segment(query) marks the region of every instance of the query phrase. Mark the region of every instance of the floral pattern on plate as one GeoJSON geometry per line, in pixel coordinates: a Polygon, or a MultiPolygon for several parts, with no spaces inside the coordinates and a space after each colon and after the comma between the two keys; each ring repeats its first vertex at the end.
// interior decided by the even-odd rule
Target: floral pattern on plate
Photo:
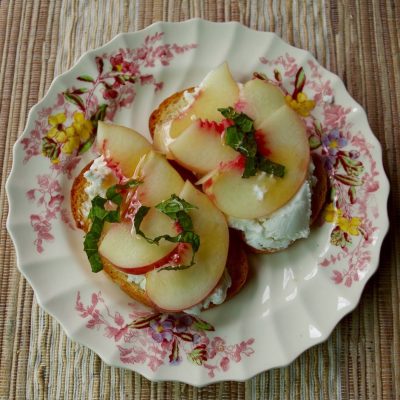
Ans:
{"type": "Polygon", "coordinates": [[[112,121],[117,110],[131,106],[135,98],[137,85],[152,85],[156,92],[162,89],[163,82],[157,80],[153,74],[144,71],[159,66],[169,66],[174,57],[196,48],[196,44],[187,44],[183,45],[163,43],[159,43],[163,38],[163,31],[146,37],[142,46],[133,49],[121,48],[116,52],[95,57],[96,73],[82,74],[76,77],[78,86],[73,86],[58,94],[57,101],[53,106],[42,109],[38,114],[34,129],[21,142],[25,153],[24,164],[28,163],[31,158],[42,154],[51,160],[50,174],[37,175],[37,186],[26,193],[28,200],[35,201],[39,211],[30,215],[30,223],[36,235],[35,244],[36,250],[41,254],[44,250],[44,243],[54,239],[51,230],[53,221],[59,217],[73,229],[68,209],[63,206],[64,197],[61,193],[60,175],[65,174],[68,179],[72,179],[72,172],[81,160],[81,155],[90,149],[95,140],[98,120],[112,121]]]}
{"type": "Polygon", "coordinates": [[[389,224],[385,208],[389,187],[382,163],[381,148],[370,129],[362,108],[352,99],[338,77],[321,67],[309,53],[286,44],[273,33],[253,31],[237,23],[213,23],[197,19],[180,23],[157,23],[139,32],[120,35],[101,48],[85,54],[72,69],[56,79],[43,99],[29,114],[26,129],[15,145],[13,167],[6,186],[10,209],[7,226],[16,248],[19,269],[30,282],[40,305],[57,319],[72,339],[84,344],[113,366],[124,367],[155,380],[176,380],[194,385],[204,385],[224,380],[245,380],[265,370],[286,365],[308,348],[326,339],[338,321],[355,307],[367,280],[377,269],[381,245],[389,224]],[[158,103],[170,94],[197,83],[208,71],[227,60],[234,74],[244,81],[257,69],[285,90],[287,103],[295,109],[307,124],[312,150],[324,158],[333,191],[319,228],[315,229],[310,238],[299,242],[286,252],[270,256],[254,256],[251,260],[252,278],[236,298],[203,314],[201,319],[173,314],[157,314],[129,304],[129,299],[103,275],[92,274],[82,266],[83,256],[74,246],[81,246],[82,234],[72,225],[67,200],[72,180],[80,166],[96,155],[86,152],[95,135],[98,119],[112,120],[144,132],[147,126],[136,119],[134,123],[126,115],[137,116],[136,109],[148,116],[158,103]],[[55,163],[41,156],[43,150],[55,163]]]}
{"type": "MultiPolygon", "coordinates": [[[[374,239],[374,233],[377,229],[367,211],[371,194],[379,189],[378,173],[376,164],[370,152],[370,147],[360,132],[352,134],[352,125],[347,118],[351,109],[334,103],[334,90],[330,80],[324,80],[319,66],[311,60],[307,62],[309,71],[307,79],[304,68],[297,63],[295,58],[287,53],[273,60],[269,60],[264,57],[260,58],[261,63],[274,68],[274,78],[271,80],[285,92],[287,104],[293,108],[303,119],[307,126],[311,150],[321,155],[328,174],[330,189],[330,199],[323,214],[325,222],[333,224],[330,241],[335,248],[331,255],[320,262],[320,267],[329,267],[344,259],[348,261],[346,269],[333,269],[332,280],[337,284],[343,283],[348,287],[359,280],[371,259],[369,248],[374,239]],[[321,120],[313,117],[314,108],[319,108],[318,114],[322,116],[321,120]],[[291,92],[282,82],[289,81],[294,88],[291,92]],[[361,161],[360,156],[368,163],[361,161]]],[[[378,209],[374,208],[373,216],[378,218],[378,209]]]]}
{"type": "Polygon", "coordinates": [[[189,362],[206,368],[210,377],[214,377],[217,372],[225,372],[229,370],[231,362],[239,363],[244,356],[249,357],[255,352],[251,346],[254,342],[253,337],[230,346],[221,336],[208,337],[209,333],[216,330],[213,326],[197,316],[183,313],[169,314],[140,310],[138,304],[130,304],[132,310],[129,316],[129,322],[118,312],[111,312],[100,293],[92,293],[90,305],[84,305],[81,298],[81,294],[78,292],[75,305],[76,310],[82,318],[87,319],[86,327],[90,329],[104,330],[104,336],[115,341],[119,351],[121,361],[125,364],[146,364],[153,371],[157,370],[162,364],[181,365],[184,355],[189,362]]]}

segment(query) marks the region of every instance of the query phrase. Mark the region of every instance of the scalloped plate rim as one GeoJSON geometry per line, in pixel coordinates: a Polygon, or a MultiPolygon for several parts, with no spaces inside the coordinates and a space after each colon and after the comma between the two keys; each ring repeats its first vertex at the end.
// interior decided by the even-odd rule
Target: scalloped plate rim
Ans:
{"type": "Polygon", "coordinates": [[[285,364],[272,366],[251,373],[237,379],[221,374],[217,379],[213,379],[208,382],[194,382],[189,379],[180,378],[175,380],[159,378],[156,373],[147,368],[145,372],[136,370],[135,365],[127,367],[120,362],[113,361],[100,352],[80,337],[76,337],[64,323],[60,321],[54,313],[48,309],[47,303],[42,301],[40,294],[34,287],[34,293],[38,303],[45,311],[55,318],[70,339],[87,347],[94,351],[106,364],[138,372],[146,378],[154,382],[177,381],[200,387],[211,384],[233,379],[238,382],[242,382],[252,378],[258,374],[274,368],[287,366],[308,349],[327,340],[341,319],[353,311],[358,305],[366,284],[376,271],[379,265],[379,258],[383,241],[389,229],[389,222],[387,210],[387,204],[390,190],[389,181],[383,166],[382,153],[382,146],[370,128],[365,109],[351,96],[340,77],[328,70],[319,63],[310,51],[297,48],[287,43],[283,39],[273,32],[256,31],[236,21],[222,22],[210,22],[196,17],[182,22],[168,22],[162,21],[156,22],[137,32],[127,32],[119,33],[112,39],[100,47],[89,50],[84,53],[75,61],[73,66],[53,79],[45,94],[29,111],[23,132],[17,139],[13,147],[13,164],[5,185],[9,206],[6,226],[15,248],[17,265],[18,269],[33,288],[30,275],[20,263],[20,252],[17,246],[17,239],[12,222],[12,216],[15,211],[13,203],[9,201],[12,197],[12,181],[17,167],[14,161],[17,157],[16,153],[23,137],[28,133],[30,127],[34,121],[34,115],[47,100],[57,83],[64,78],[68,77],[83,60],[113,45],[122,37],[135,35],[139,32],[144,33],[159,27],[162,32],[164,26],[170,26],[195,23],[209,25],[234,25],[236,28],[271,36],[282,45],[303,53],[306,59],[311,59],[329,76],[335,79],[341,86],[340,90],[357,109],[361,114],[361,118],[367,123],[369,140],[374,140],[374,144],[380,153],[379,168],[382,172],[379,181],[382,185],[380,191],[385,194],[385,209],[383,225],[376,243],[378,256],[376,262],[369,264],[370,272],[367,277],[358,283],[356,301],[352,302],[344,311],[338,311],[332,319],[330,330],[323,330],[321,337],[292,356],[285,364]]]}

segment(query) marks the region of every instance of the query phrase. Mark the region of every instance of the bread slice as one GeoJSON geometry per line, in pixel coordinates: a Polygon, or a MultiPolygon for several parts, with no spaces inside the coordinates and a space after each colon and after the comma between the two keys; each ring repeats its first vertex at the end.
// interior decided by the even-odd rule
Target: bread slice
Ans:
{"type": "MultiPolygon", "coordinates": [[[[151,136],[153,137],[158,129],[171,119],[176,117],[182,108],[187,105],[184,95],[184,91],[192,92],[196,89],[192,86],[191,88],[178,92],[165,99],[156,110],[153,111],[149,120],[149,128],[151,136]]],[[[313,153],[312,158],[315,166],[314,175],[317,179],[317,185],[313,188],[312,199],[312,212],[310,222],[310,226],[314,225],[325,203],[328,190],[328,180],[327,173],[322,160],[317,154],[313,153]]],[[[245,242],[246,247],[250,252],[258,254],[269,254],[280,251],[282,249],[274,249],[262,250],[254,248],[246,243],[244,237],[243,233],[239,231],[238,234],[241,239],[245,242]]]]}
{"type": "MultiPolygon", "coordinates": [[[[230,238],[228,254],[226,266],[231,277],[232,283],[227,293],[226,301],[238,293],[244,285],[246,281],[249,267],[246,252],[238,234],[234,230],[230,230],[230,238]]],[[[87,233],[90,228],[90,222],[84,215],[82,211],[84,202],[88,199],[85,189],[87,182],[84,174],[90,167],[90,162],[80,173],[75,179],[71,191],[71,209],[77,227],[87,233]]],[[[146,293],[138,284],[128,281],[128,275],[116,268],[113,264],[103,257],[101,257],[103,264],[103,271],[126,293],[137,301],[150,307],[156,308],[149,298],[146,293]]]]}
{"type": "Polygon", "coordinates": [[[170,96],[165,99],[152,113],[149,119],[149,130],[152,138],[154,138],[155,133],[161,126],[163,124],[176,117],[180,112],[187,104],[187,102],[184,96],[185,92],[191,93],[195,90],[195,86],[187,89],[177,92],[170,96]]]}

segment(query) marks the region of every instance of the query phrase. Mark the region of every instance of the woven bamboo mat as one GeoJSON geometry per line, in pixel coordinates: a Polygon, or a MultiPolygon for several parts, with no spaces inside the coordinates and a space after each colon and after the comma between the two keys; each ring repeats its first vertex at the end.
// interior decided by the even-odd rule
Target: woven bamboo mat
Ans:
{"type": "Polygon", "coordinates": [[[396,26],[400,20],[400,2],[393,0],[316,1],[274,0],[208,1],[190,0],[131,1],[125,0],[61,0],[2,0],[0,4],[0,160],[1,169],[0,210],[0,399],[50,398],[89,399],[105,398],[144,399],[284,399],[314,398],[333,399],[400,399],[400,333],[399,326],[400,274],[399,231],[395,225],[399,217],[400,98],[400,32],[396,26]],[[14,251],[5,227],[8,207],[4,187],[12,162],[12,146],[24,127],[29,109],[44,95],[54,77],[71,67],[81,54],[104,43],[120,32],[138,30],[158,20],[178,21],[198,16],[213,21],[236,20],[254,29],[274,31],[291,44],[311,51],[322,64],[342,78],[353,97],[365,107],[372,128],[383,146],[385,167],[391,181],[391,194],[389,205],[392,227],[384,243],[379,270],[367,285],[358,308],[338,325],[328,341],[307,351],[287,368],[272,370],[243,383],[225,382],[198,389],[179,383],[153,383],[134,373],[106,366],[93,352],[67,339],[58,324],[38,307],[30,287],[17,271],[14,251]]]}

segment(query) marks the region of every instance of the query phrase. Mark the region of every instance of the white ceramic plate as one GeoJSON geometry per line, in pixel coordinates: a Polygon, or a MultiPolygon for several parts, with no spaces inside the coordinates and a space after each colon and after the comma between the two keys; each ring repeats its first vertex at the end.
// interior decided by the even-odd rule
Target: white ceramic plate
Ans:
{"type": "Polygon", "coordinates": [[[216,24],[200,20],[192,20],[181,23],[157,23],[139,32],[119,35],[105,46],[84,54],[73,68],[55,79],[44,99],[31,110],[25,131],[15,145],[13,168],[7,183],[9,202],[8,228],[16,248],[19,269],[31,284],[41,306],[61,323],[68,336],[94,350],[107,364],[128,368],[152,380],[176,380],[195,385],[203,385],[222,380],[245,380],[264,370],[288,364],[307,348],[325,340],[341,318],[356,306],[366,282],[376,270],[382,241],[388,228],[386,205],[389,187],[382,165],[381,147],[371,131],[364,111],[349,95],[340,79],[320,66],[309,52],[289,46],[274,34],[253,31],[237,23],[216,24]],[[326,212],[326,221],[313,231],[308,239],[300,241],[282,253],[265,256],[250,256],[251,272],[248,283],[237,297],[223,305],[203,313],[199,319],[177,315],[158,315],[144,309],[129,298],[103,274],[93,274],[82,250],[82,232],[73,227],[69,210],[70,190],[73,179],[93,155],[90,151],[79,157],[71,157],[53,165],[41,153],[41,140],[56,122],[50,115],[65,114],[64,126],[70,126],[74,115],[83,111],[86,117],[96,116],[132,127],[149,137],[147,125],[150,113],[163,99],[175,92],[197,84],[211,69],[227,60],[237,81],[247,81],[255,70],[279,81],[284,90],[292,95],[299,69],[303,68],[306,80],[303,92],[317,104],[305,120],[316,151],[324,155],[331,182],[335,189],[336,205],[326,212]]]}

